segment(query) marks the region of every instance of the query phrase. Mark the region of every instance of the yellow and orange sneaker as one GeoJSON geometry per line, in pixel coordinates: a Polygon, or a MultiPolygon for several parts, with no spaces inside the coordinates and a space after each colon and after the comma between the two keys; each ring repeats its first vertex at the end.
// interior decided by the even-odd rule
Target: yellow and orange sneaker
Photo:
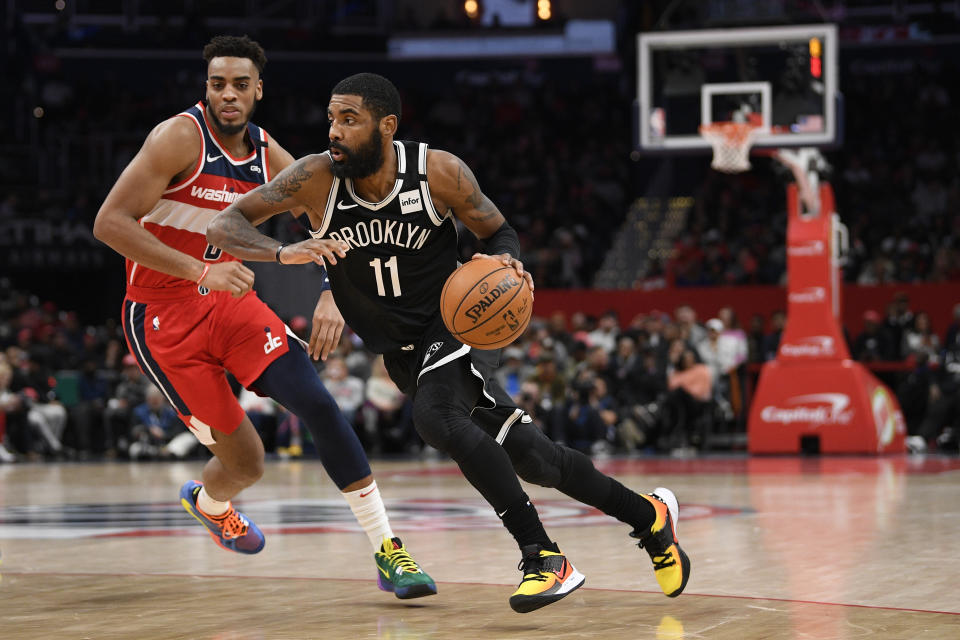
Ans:
{"type": "Polygon", "coordinates": [[[683,591],[688,581],[690,572],[690,560],[680,547],[677,537],[677,523],[679,511],[678,502],[672,491],[661,487],[642,497],[650,501],[657,513],[655,520],[648,531],[633,530],[629,536],[639,539],[638,547],[645,549],[652,560],[657,580],[663,592],[670,597],[676,597],[683,591]]]}
{"type": "Polygon", "coordinates": [[[517,613],[525,613],[538,609],[562,598],[583,585],[586,578],[573,567],[555,544],[550,545],[556,550],[551,550],[539,544],[524,546],[522,550],[522,558],[518,566],[524,575],[519,587],[509,600],[510,605],[517,613]]]}

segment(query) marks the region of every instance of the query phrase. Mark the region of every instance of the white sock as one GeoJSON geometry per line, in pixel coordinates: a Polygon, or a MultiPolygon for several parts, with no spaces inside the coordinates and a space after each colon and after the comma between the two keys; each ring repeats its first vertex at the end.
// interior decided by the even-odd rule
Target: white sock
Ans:
{"type": "Polygon", "coordinates": [[[384,505],[375,481],[360,490],[342,493],[360,525],[365,531],[375,552],[380,551],[382,542],[384,537],[393,538],[394,536],[386,514],[384,505]]]}
{"type": "Polygon", "coordinates": [[[197,498],[197,507],[207,515],[216,516],[224,514],[230,507],[230,501],[223,502],[218,501],[209,496],[204,486],[202,487],[197,498]]]}

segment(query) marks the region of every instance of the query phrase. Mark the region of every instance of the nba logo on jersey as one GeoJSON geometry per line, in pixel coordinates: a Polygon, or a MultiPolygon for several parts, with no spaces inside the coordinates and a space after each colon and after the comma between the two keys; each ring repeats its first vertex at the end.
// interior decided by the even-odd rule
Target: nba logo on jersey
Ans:
{"type": "Polygon", "coordinates": [[[402,214],[406,214],[424,210],[421,198],[420,191],[416,189],[400,193],[398,197],[401,207],[402,214]]]}

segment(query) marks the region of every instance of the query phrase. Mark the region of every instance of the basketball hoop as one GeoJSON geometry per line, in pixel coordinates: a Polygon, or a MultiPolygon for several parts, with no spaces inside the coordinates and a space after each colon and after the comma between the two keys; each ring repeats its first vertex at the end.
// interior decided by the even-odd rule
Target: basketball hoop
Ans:
{"type": "Polygon", "coordinates": [[[750,169],[749,154],[751,145],[757,134],[761,131],[762,127],[752,122],[731,122],[716,122],[700,125],[699,130],[701,136],[707,140],[713,148],[713,160],[711,165],[715,170],[727,173],[740,173],[750,169]]]}

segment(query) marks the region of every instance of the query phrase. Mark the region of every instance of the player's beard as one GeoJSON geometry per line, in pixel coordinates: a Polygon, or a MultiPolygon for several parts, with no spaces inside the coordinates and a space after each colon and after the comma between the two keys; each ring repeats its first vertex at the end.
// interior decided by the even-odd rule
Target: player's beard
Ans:
{"type": "Polygon", "coordinates": [[[218,132],[224,135],[233,135],[244,131],[251,119],[256,109],[258,100],[254,100],[247,118],[243,122],[229,125],[221,121],[217,116],[213,109],[208,108],[207,112],[218,132]]]}
{"type": "Polygon", "coordinates": [[[340,161],[333,161],[331,169],[332,173],[339,178],[361,179],[370,176],[380,169],[383,163],[382,135],[378,128],[374,128],[367,142],[353,149],[332,141],[329,146],[342,152],[346,158],[340,161]]]}

